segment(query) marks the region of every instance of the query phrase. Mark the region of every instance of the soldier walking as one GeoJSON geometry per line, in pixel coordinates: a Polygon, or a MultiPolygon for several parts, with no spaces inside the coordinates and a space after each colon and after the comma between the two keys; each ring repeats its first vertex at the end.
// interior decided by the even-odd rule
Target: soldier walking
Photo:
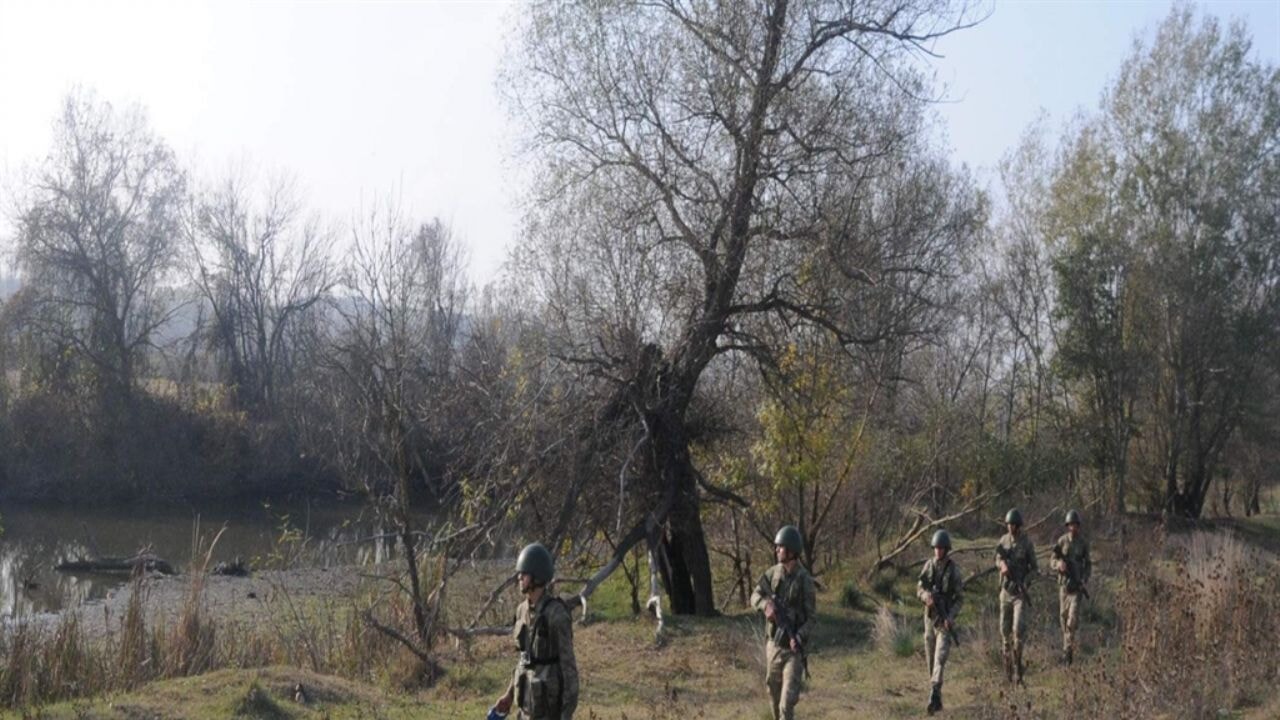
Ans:
{"type": "Polygon", "coordinates": [[[763,574],[752,595],[752,605],[765,615],[767,632],[766,655],[767,668],[766,679],[774,720],[793,720],[795,706],[798,700],[803,674],[806,670],[805,644],[809,622],[816,612],[815,586],[812,576],[798,563],[804,544],[797,527],[789,525],[778,530],[774,542],[774,551],[777,563],[763,574]]]}
{"type": "Polygon", "coordinates": [[[925,605],[924,642],[926,662],[930,677],[931,689],[926,712],[931,715],[943,709],[942,690],[945,667],[954,638],[955,622],[960,607],[963,581],[959,567],[950,559],[951,541],[948,531],[940,529],[933,534],[931,544],[935,555],[926,562],[919,576],[917,595],[925,605]]]}
{"type": "Polygon", "coordinates": [[[1073,662],[1077,641],[1076,632],[1078,627],[1081,596],[1088,596],[1087,585],[1092,569],[1089,545],[1081,533],[1082,518],[1077,510],[1072,509],[1066,513],[1064,524],[1067,530],[1057,541],[1053,550],[1058,578],[1063,651],[1063,662],[1069,665],[1073,662]]]}
{"type": "Polygon", "coordinates": [[[513,634],[520,657],[512,682],[504,695],[495,704],[490,716],[505,717],[514,703],[519,710],[519,720],[571,720],[578,702],[579,680],[574,651],[571,614],[565,602],[547,590],[554,575],[554,562],[550,553],[544,546],[535,543],[527,546],[521,551],[516,564],[520,589],[526,598],[517,608],[513,634]]]}
{"type": "Polygon", "coordinates": [[[1028,587],[1032,578],[1038,571],[1034,544],[1022,531],[1023,517],[1017,508],[1008,511],[1005,517],[1007,532],[1001,539],[996,548],[996,567],[1000,575],[999,606],[1004,668],[1007,681],[1022,684],[1025,670],[1023,655],[1027,629],[1027,613],[1029,602],[1028,587]]]}

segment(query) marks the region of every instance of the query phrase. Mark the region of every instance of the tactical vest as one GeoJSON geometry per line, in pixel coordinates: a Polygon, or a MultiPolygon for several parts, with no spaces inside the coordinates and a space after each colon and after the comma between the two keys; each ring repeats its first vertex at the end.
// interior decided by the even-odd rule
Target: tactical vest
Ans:
{"type": "Polygon", "coordinates": [[[1087,544],[1083,537],[1073,540],[1068,532],[1059,539],[1057,547],[1061,549],[1062,558],[1068,564],[1068,573],[1058,575],[1058,584],[1065,586],[1068,593],[1078,593],[1083,586],[1084,559],[1087,549],[1087,544]]]}
{"type": "MultiPolygon", "coordinates": [[[[954,605],[957,588],[953,578],[955,574],[952,570],[955,563],[948,557],[941,561],[934,560],[928,584],[925,589],[929,592],[942,597],[949,611],[954,605]]],[[[926,607],[926,615],[931,618],[935,617],[936,607],[926,607]]]]}
{"type": "Polygon", "coordinates": [[[549,625],[547,614],[550,605],[557,602],[567,615],[569,611],[564,601],[557,597],[547,597],[540,604],[540,609],[531,609],[530,623],[520,625],[516,630],[516,642],[520,657],[516,688],[516,704],[527,717],[536,719],[558,717],[562,706],[563,680],[559,663],[559,648],[549,625]]]}
{"type": "Polygon", "coordinates": [[[1001,588],[1012,594],[1026,590],[1026,583],[1031,570],[1033,559],[1033,551],[1030,547],[1025,535],[1020,535],[1015,541],[1011,536],[1007,535],[1001,540],[1000,547],[1005,548],[1006,555],[1005,560],[1009,570],[1008,577],[1001,577],[1001,588]],[[1004,541],[1007,537],[1011,542],[1006,546],[1004,541]]]}

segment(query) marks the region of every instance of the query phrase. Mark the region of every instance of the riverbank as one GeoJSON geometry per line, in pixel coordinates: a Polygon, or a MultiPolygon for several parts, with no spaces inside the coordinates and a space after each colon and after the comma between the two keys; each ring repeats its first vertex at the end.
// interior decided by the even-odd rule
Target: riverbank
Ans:
{"type": "MultiPolygon", "coordinates": [[[[388,528],[366,504],[323,498],[298,497],[287,500],[193,506],[161,503],[150,505],[100,505],[90,508],[5,503],[0,506],[0,519],[5,531],[0,536],[0,617],[21,617],[56,611],[105,598],[129,582],[127,574],[57,572],[55,568],[66,562],[133,556],[142,551],[159,556],[181,573],[190,573],[204,564],[235,563],[253,568],[320,567],[378,564],[396,556],[395,541],[388,528]],[[211,553],[208,547],[216,534],[219,538],[211,553]]],[[[414,516],[425,527],[435,520],[429,508],[414,516]]]]}

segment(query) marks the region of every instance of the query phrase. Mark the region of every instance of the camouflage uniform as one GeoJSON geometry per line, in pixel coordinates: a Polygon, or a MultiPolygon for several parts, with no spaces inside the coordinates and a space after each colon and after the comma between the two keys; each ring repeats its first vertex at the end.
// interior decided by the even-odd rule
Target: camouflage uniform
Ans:
{"type": "Polygon", "coordinates": [[[1034,545],[1026,533],[1020,533],[1016,539],[1007,532],[1001,539],[997,547],[997,571],[1001,554],[1006,554],[1009,576],[1000,576],[1001,588],[999,596],[1001,633],[1005,671],[1008,679],[1012,680],[1016,669],[1018,681],[1022,679],[1024,666],[1022,657],[1027,628],[1026,614],[1028,601],[1027,591],[1031,578],[1039,571],[1034,545]]]}
{"type": "Polygon", "coordinates": [[[1060,609],[1060,619],[1063,638],[1063,651],[1068,661],[1072,658],[1077,645],[1076,632],[1078,626],[1081,595],[1081,590],[1090,578],[1092,566],[1089,545],[1082,533],[1073,538],[1069,531],[1061,536],[1055,545],[1054,556],[1063,558],[1068,563],[1068,572],[1058,574],[1060,609]],[[1074,583],[1068,578],[1075,578],[1074,583]]]}
{"type": "MultiPolygon", "coordinates": [[[[921,602],[925,602],[932,592],[944,598],[948,612],[946,618],[954,623],[961,605],[963,580],[958,566],[948,556],[942,559],[931,558],[926,562],[919,576],[917,595],[921,602]]],[[[924,643],[927,667],[930,675],[931,687],[941,690],[945,666],[952,643],[950,634],[941,627],[942,618],[938,618],[935,625],[935,609],[925,606],[924,643]]]]}
{"type": "MultiPolygon", "coordinates": [[[[814,581],[805,568],[797,564],[794,571],[788,575],[783,564],[778,563],[764,573],[752,595],[752,605],[762,612],[768,600],[774,597],[775,604],[784,606],[793,619],[802,644],[807,641],[808,622],[816,613],[816,595],[814,581]]],[[[767,624],[768,640],[766,646],[767,673],[766,683],[770,693],[771,707],[775,720],[792,720],[801,685],[803,673],[802,659],[790,650],[788,639],[780,634],[775,624],[771,620],[767,624]]]]}
{"type": "Polygon", "coordinates": [[[513,636],[521,656],[513,681],[515,707],[519,708],[519,720],[571,720],[578,702],[579,680],[574,651],[571,614],[565,602],[545,591],[532,609],[527,599],[517,607],[513,636]]]}

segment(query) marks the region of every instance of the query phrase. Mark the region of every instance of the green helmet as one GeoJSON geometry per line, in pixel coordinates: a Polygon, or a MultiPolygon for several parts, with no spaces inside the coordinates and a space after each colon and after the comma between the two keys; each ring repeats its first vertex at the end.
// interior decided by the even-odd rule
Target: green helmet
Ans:
{"type": "Polygon", "coordinates": [[[794,525],[786,525],[778,530],[774,540],[774,546],[782,546],[795,555],[800,555],[803,550],[803,540],[799,530],[794,525]]]}
{"type": "Polygon", "coordinates": [[[554,576],[554,561],[549,551],[541,543],[535,543],[526,546],[519,555],[516,564],[516,572],[521,573],[526,573],[530,575],[534,583],[538,585],[547,585],[554,576]]]}
{"type": "Polygon", "coordinates": [[[935,548],[940,547],[945,548],[949,550],[952,546],[951,539],[949,533],[943,529],[939,529],[934,533],[930,542],[931,547],[935,548]]]}
{"type": "Polygon", "coordinates": [[[1082,524],[1082,518],[1080,513],[1076,509],[1071,509],[1066,514],[1064,522],[1065,525],[1076,524],[1082,524]]]}
{"type": "Polygon", "coordinates": [[[1005,520],[1005,524],[1011,524],[1020,526],[1023,525],[1023,518],[1021,513],[1017,508],[1013,508],[1006,513],[1005,520]]]}

